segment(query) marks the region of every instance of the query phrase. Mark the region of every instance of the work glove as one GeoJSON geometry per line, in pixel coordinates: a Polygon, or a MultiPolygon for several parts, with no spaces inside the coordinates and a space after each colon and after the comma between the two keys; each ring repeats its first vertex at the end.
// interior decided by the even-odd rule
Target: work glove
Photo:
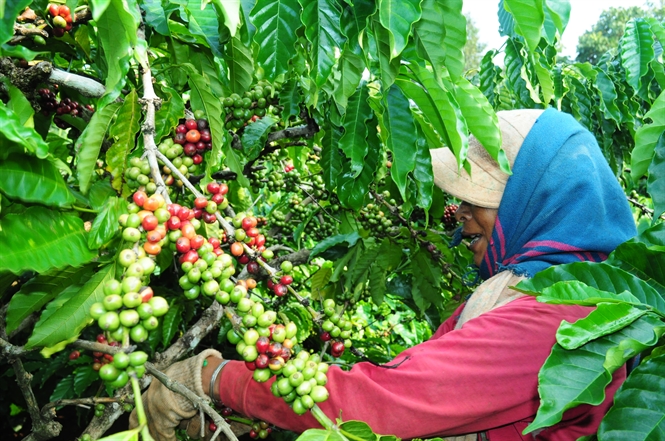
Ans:
{"type": "MultiPolygon", "coordinates": [[[[142,399],[150,432],[156,441],[176,441],[175,429],[179,427],[182,421],[189,434],[190,428],[186,425],[192,425],[192,434],[200,429],[200,419],[199,412],[190,400],[183,396],[166,388],[159,380],[153,379],[149,387],[142,395],[142,399]]],[[[183,385],[201,397],[208,397],[203,389],[201,376],[204,360],[212,356],[222,358],[217,350],[207,349],[195,356],[173,364],[165,370],[164,374],[173,380],[183,385]]],[[[130,416],[129,425],[131,429],[138,426],[137,410],[133,410],[130,416]]],[[[195,433],[197,439],[199,434],[195,433]]]]}

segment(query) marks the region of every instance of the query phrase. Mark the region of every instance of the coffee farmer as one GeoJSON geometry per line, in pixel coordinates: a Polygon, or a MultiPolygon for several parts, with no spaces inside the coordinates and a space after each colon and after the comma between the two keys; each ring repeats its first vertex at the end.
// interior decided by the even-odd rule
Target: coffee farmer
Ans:
{"type": "MultiPolygon", "coordinates": [[[[514,174],[506,175],[472,136],[469,149],[470,177],[464,169],[459,174],[455,158],[447,147],[431,151],[436,186],[463,201],[455,215],[462,226],[457,238],[466,242],[483,281],[469,298],[434,334],[432,338],[399,354],[387,367],[363,362],[346,371],[334,366],[327,371],[330,399],[318,405],[332,419],[363,420],[378,434],[392,434],[405,439],[441,436],[461,440],[572,440],[595,433],[621,382],[625,379],[625,370],[618,370],[607,390],[605,402],[595,407],[583,405],[565,412],[561,422],[536,434],[520,435],[534,417],[538,407],[537,376],[555,341],[555,333],[562,320],[573,322],[589,314],[591,307],[545,304],[509,288],[552,265],[581,261],[602,261],[618,245],[636,234],[634,222],[623,192],[602,155],[594,136],[570,116],[552,109],[498,112],[503,148],[514,174]]],[[[269,383],[256,383],[242,361],[224,361],[216,350],[208,350],[171,366],[165,373],[203,396],[207,395],[244,415],[297,432],[321,426],[309,413],[298,417],[285,402],[272,396],[269,383]]],[[[143,395],[151,432],[158,440],[175,440],[174,429],[183,421],[198,421],[197,412],[188,400],[168,390],[155,380],[143,395]]]]}

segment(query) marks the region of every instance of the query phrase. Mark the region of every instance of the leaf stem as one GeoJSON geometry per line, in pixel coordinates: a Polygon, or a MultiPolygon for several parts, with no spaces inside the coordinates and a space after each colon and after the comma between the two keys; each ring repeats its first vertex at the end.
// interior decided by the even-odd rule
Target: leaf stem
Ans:
{"type": "Polygon", "coordinates": [[[72,204],[72,208],[77,211],[97,214],[98,212],[97,210],[80,207],[73,205],[72,204]]]}
{"type": "Polygon", "coordinates": [[[330,420],[320,408],[316,403],[310,411],[314,417],[325,429],[330,430],[338,430],[337,426],[330,420]]]}

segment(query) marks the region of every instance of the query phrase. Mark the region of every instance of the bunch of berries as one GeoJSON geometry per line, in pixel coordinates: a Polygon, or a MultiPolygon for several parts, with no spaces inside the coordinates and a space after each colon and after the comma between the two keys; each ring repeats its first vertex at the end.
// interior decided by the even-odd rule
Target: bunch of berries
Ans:
{"type": "Polygon", "coordinates": [[[337,312],[335,301],[332,299],[326,299],[323,304],[326,317],[321,326],[322,331],[320,335],[321,340],[325,342],[332,340],[331,351],[332,356],[336,358],[342,355],[346,347],[352,347],[351,337],[352,325],[351,321],[345,315],[337,312]]]}
{"type": "Polygon", "coordinates": [[[458,223],[455,217],[455,214],[459,207],[458,205],[454,204],[450,204],[445,207],[443,216],[442,221],[444,226],[446,230],[450,230],[455,229],[458,223]]]}
{"type": "Polygon", "coordinates": [[[111,279],[104,284],[103,289],[105,297],[102,301],[92,304],[89,311],[92,318],[96,320],[99,327],[107,333],[112,342],[126,342],[130,339],[138,344],[147,340],[149,332],[158,328],[159,324],[158,317],[165,315],[169,308],[168,303],[163,297],[155,296],[152,288],[146,285],[147,280],[156,267],[154,261],[148,256],[138,257],[133,249],[124,249],[119,254],[118,261],[125,270],[121,280],[111,279]]]}
{"type": "Polygon", "coordinates": [[[53,35],[57,37],[62,37],[67,32],[71,30],[73,25],[73,20],[69,6],[50,3],[48,6],[48,11],[52,19],[53,31],[53,35]]]}

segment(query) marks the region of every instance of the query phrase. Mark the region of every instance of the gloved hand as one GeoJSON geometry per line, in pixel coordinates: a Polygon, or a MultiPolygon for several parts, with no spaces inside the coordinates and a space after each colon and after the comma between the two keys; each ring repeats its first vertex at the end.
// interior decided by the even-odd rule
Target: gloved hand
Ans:
{"type": "MultiPolygon", "coordinates": [[[[142,399],[150,433],[158,441],[176,441],[175,430],[183,420],[195,419],[199,421],[198,411],[188,399],[181,395],[168,389],[158,379],[153,379],[151,385],[142,395],[142,399]]],[[[195,356],[173,364],[163,372],[170,378],[185,386],[201,397],[208,397],[203,390],[201,376],[204,360],[212,356],[222,358],[220,352],[208,348],[195,356]]],[[[130,416],[129,427],[133,428],[138,426],[137,410],[133,410],[130,416]]],[[[200,424],[194,423],[198,429],[200,424]]]]}

